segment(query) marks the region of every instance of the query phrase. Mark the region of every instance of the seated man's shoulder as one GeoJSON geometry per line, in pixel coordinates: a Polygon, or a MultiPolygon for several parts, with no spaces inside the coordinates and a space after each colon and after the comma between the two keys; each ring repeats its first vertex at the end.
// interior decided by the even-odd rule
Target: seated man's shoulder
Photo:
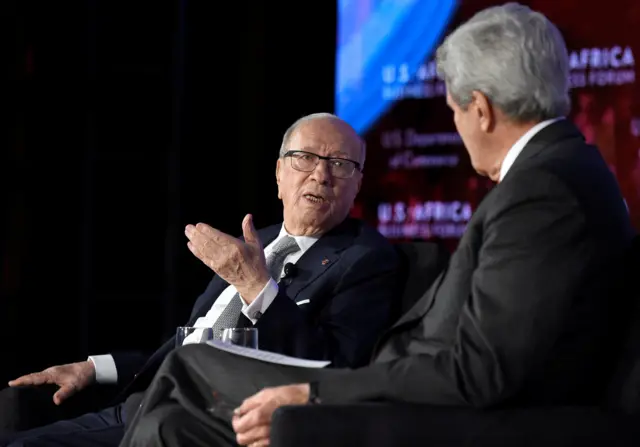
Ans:
{"type": "Polygon", "coordinates": [[[483,207],[488,213],[481,213],[488,219],[503,216],[504,211],[524,205],[534,206],[541,203],[565,203],[569,206],[576,207],[580,212],[582,207],[581,198],[585,192],[585,186],[566,175],[563,169],[558,169],[554,166],[537,165],[519,169],[509,173],[502,182],[494,187],[495,191],[488,195],[483,207]]]}
{"type": "Polygon", "coordinates": [[[596,149],[582,147],[578,150],[554,151],[557,153],[544,157],[534,157],[513,168],[502,182],[507,187],[499,188],[501,198],[531,194],[543,194],[550,197],[561,197],[576,199],[584,195],[592,196],[593,187],[597,185],[599,189],[610,195],[612,199],[617,198],[620,194],[615,177],[599,154],[593,154],[596,149]]]}
{"type": "Polygon", "coordinates": [[[573,195],[570,184],[562,173],[543,165],[539,166],[531,166],[523,169],[515,170],[503,180],[500,188],[497,188],[496,198],[504,199],[524,195],[544,193],[546,195],[573,195]]]}
{"type": "Polygon", "coordinates": [[[391,241],[383,235],[376,229],[361,219],[350,218],[350,225],[354,232],[354,240],[351,248],[368,253],[374,253],[377,255],[385,255],[394,258],[398,255],[391,241]]]}

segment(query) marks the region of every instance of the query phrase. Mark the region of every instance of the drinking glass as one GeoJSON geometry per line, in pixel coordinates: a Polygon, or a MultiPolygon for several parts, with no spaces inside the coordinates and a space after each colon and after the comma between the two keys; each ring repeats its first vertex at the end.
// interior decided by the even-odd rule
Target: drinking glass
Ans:
{"type": "Polygon", "coordinates": [[[258,328],[226,328],[223,329],[221,341],[223,342],[254,349],[258,349],[258,328]]]}
{"type": "Polygon", "coordinates": [[[175,347],[179,347],[186,344],[197,343],[205,343],[210,340],[214,340],[212,328],[180,327],[178,327],[176,331],[175,342],[175,347]]]}

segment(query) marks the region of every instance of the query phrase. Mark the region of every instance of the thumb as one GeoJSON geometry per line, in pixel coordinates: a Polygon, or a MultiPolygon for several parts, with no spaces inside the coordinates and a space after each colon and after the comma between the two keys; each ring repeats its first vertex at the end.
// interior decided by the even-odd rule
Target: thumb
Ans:
{"type": "Polygon", "coordinates": [[[257,232],[254,226],[253,222],[253,218],[251,214],[247,214],[243,220],[242,226],[243,228],[243,235],[246,243],[258,246],[262,249],[262,245],[257,232]]]}
{"type": "Polygon", "coordinates": [[[65,400],[73,394],[75,390],[72,386],[68,385],[64,385],[53,395],[53,400],[56,405],[59,405],[65,400]]]}

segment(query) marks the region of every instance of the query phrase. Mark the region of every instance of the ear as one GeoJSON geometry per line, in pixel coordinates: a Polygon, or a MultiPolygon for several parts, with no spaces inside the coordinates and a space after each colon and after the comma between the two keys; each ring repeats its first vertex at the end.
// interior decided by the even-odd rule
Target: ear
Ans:
{"type": "Polygon", "coordinates": [[[278,199],[282,199],[282,195],[280,189],[280,183],[281,167],[281,163],[282,159],[278,158],[276,165],[276,181],[278,188],[278,199]]]}
{"type": "Polygon", "coordinates": [[[484,93],[477,91],[472,91],[472,104],[473,110],[476,115],[482,131],[487,133],[492,131],[495,125],[495,116],[493,107],[490,101],[484,93]]]}

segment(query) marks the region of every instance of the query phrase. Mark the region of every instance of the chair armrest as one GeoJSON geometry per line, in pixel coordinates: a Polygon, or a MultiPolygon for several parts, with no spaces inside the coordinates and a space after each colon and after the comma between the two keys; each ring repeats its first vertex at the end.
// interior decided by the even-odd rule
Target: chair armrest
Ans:
{"type": "Polygon", "coordinates": [[[624,447],[638,444],[640,438],[630,417],[605,413],[595,407],[566,407],[536,408],[483,411],[465,408],[441,407],[399,404],[369,404],[296,406],[282,407],[275,412],[272,423],[271,447],[360,446],[404,446],[427,445],[431,447],[448,446],[508,446],[549,447],[574,445],[587,446],[609,446],[624,447]]]}

